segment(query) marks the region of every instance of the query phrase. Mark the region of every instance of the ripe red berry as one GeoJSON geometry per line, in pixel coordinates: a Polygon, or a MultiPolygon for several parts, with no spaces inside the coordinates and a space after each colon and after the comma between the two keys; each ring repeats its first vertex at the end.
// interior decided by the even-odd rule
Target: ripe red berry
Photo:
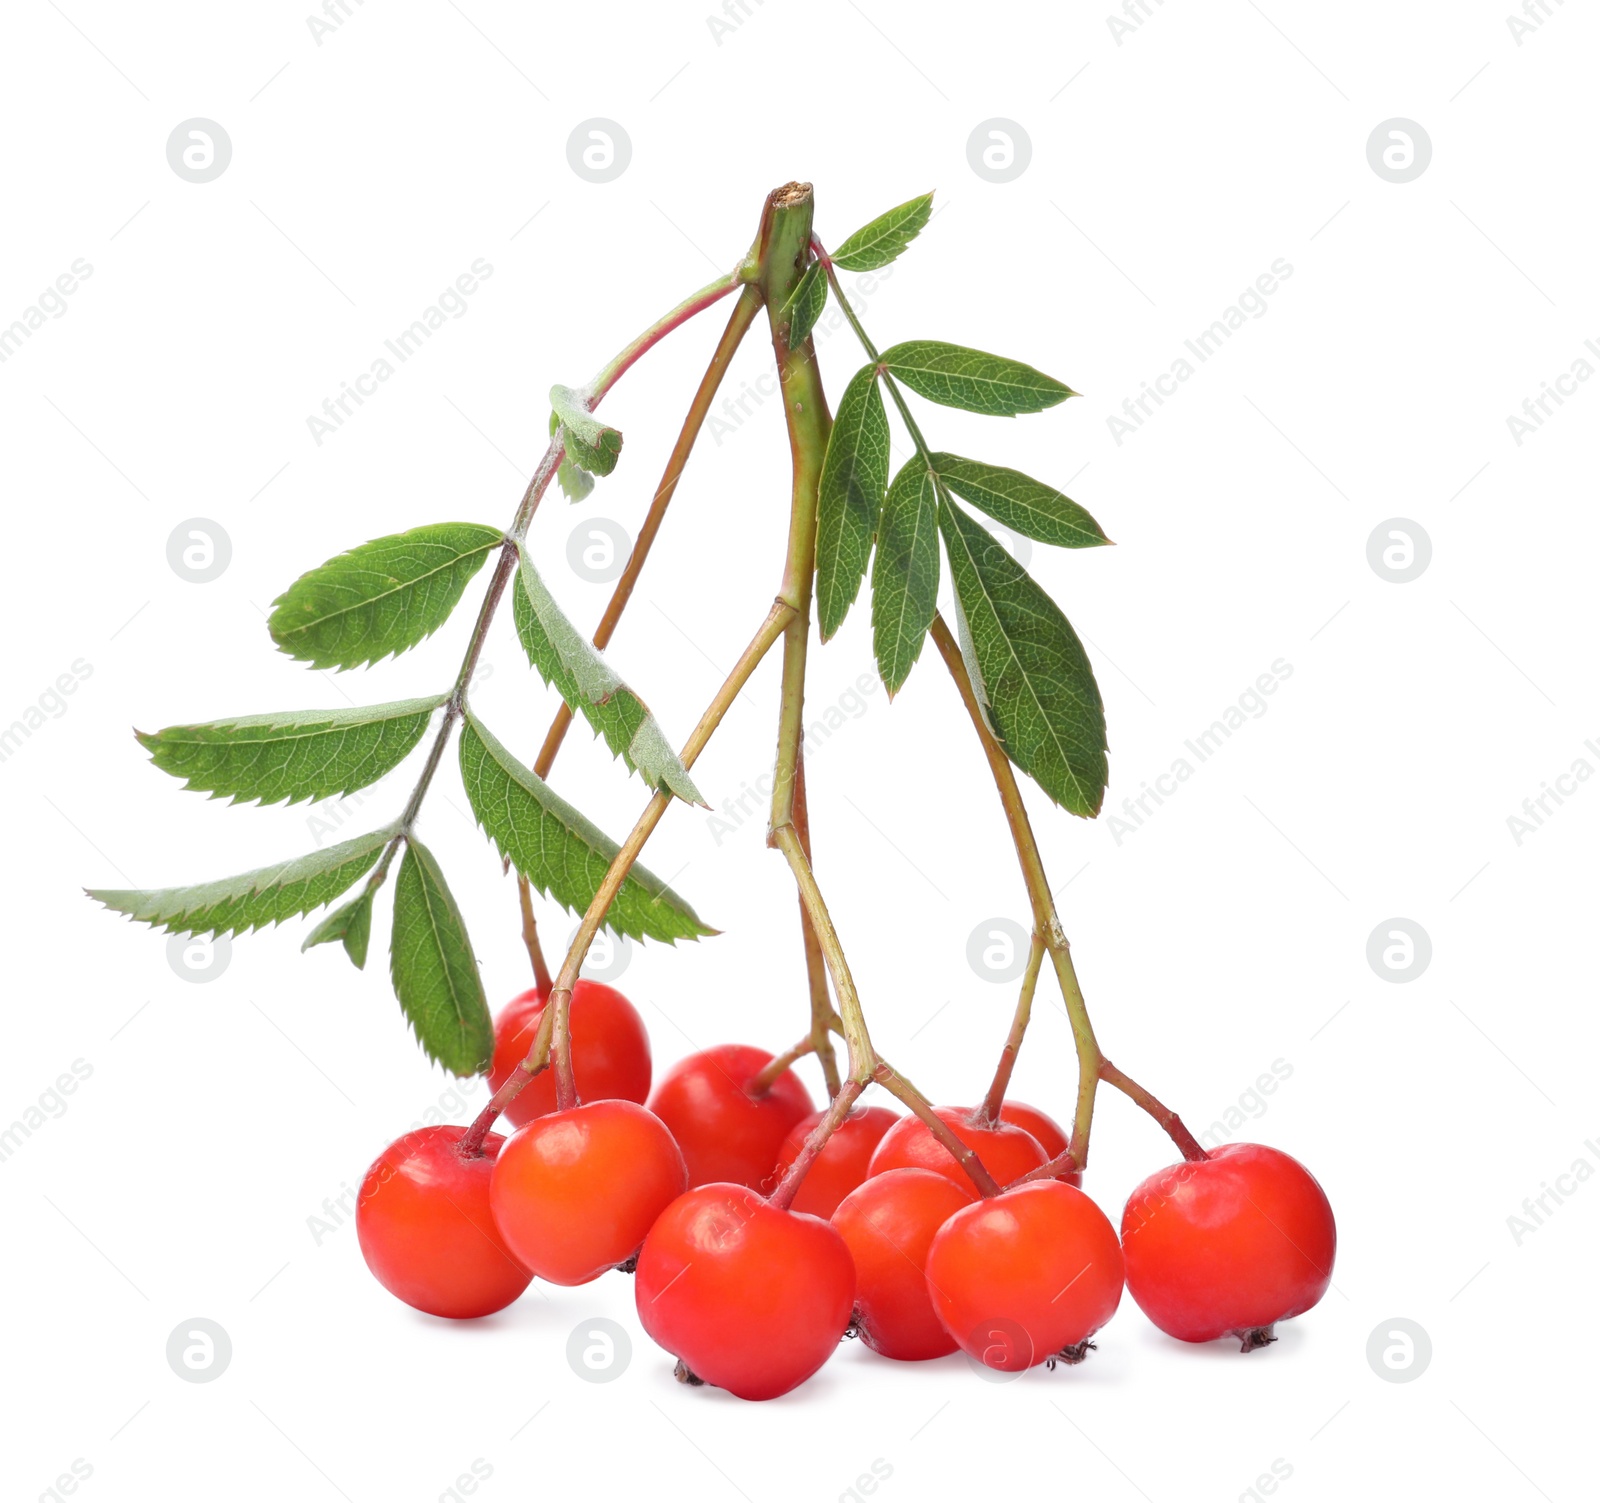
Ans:
{"type": "Polygon", "coordinates": [[[693,1189],[669,1206],[651,1229],[639,1256],[635,1284],[637,1311],[646,1332],[686,1367],[687,1375],[750,1400],[770,1399],[790,1391],[817,1371],[837,1347],[849,1323],[854,1294],[854,1266],[844,1241],[830,1224],[811,1216],[779,1210],[747,1187],[719,1182],[693,1189]]]}
{"type": "MultiPolygon", "coordinates": [[[[1033,1136],[1044,1150],[1048,1160],[1053,1160],[1068,1149],[1069,1143],[1067,1134],[1056,1120],[1041,1110],[1021,1102],[1007,1099],[1003,1104],[1000,1114],[1002,1120],[1022,1128],[1033,1136]]],[[[1055,1176],[1070,1184],[1080,1187],[1082,1180],[1082,1171],[1072,1170],[1055,1176]]]]}
{"type": "Polygon", "coordinates": [[[500,1151],[490,1182],[490,1206],[502,1237],[515,1256],[537,1276],[560,1285],[583,1285],[634,1256],[658,1214],[686,1189],[687,1176],[682,1154],[662,1122],[635,1102],[603,1100],[538,1117],[515,1132],[500,1151]]]}
{"type": "Polygon", "coordinates": [[[1316,1304],[1330,1285],[1336,1247],[1336,1228],[1329,1201],[1314,1177],[1291,1156],[1262,1145],[1236,1142],[1212,1150],[1208,1160],[1171,1165],[1143,1181],[1130,1196],[1121,1223],[1129,1292],[1146,1315],[1164,1332],[1184,1341],[1204,1342],[1230,1333],[1239,1336],[1246,1349],[1269,1342],[1273,1323],[1302,1313],[1316,1304]]]}
{"type": "Polygon", "coordinates": [[[928,1169],[896,1169],[868,1179],[844,1199],[831,1218],[849,1248],[856,1268],[855,1324],[863,1343],[882,1356],[907,1361],[925,1360],[951,1354],[958,1347],[937,1316],[928,1288],[925,1267],[928,1250],[936,1233],[951,1216],[974,1201],[975,1193],[928,1169]]]}
{"type": "MultiPolygon", "coordinates": [[[[869,1162],[879,1141],[899,1119],[898,1114],[884,1107],[857,1105],[834,1131],[823,1149],[811,1165],[789,1208],[828,1219],[843,1199],[867,1179],[869,1162]]],[[[790,1129],[781,1146],[776,1166],[767,1183],[776,1187],[826,1113],[818,1110],[801,1119],[790,1129]]]]}
{"type": "Polygon", "coordinates": [[[1077,1362],[1083,1355],[1082,1344],[1108,1321],[1119,1305],[1123,1284],[1123,1260],[1116,1233],[1099,1207],[1081,1191],[1058,1180],[1044,1179],[973,1204],[951,1216],[934,1237],[926,1261],[927,1286],[941,1321],[964,1351],[993,1370],[1015,1372],[1058,1357],[1077,1362]]]}
{"type": "MultiPolygon", "coordinates": [[[[974,1120],[976,1114],[968,1108],[938,1107],[935,1114],[949,1126],[960,1141],[974,1150],[1001,1187],[1048,1161],[1045,1151],[1030,1133],[1007,1122],[985,1124],[974,1120]]],[[[918,1118],[909,1116],[902,1118],[881,1140],[870,1162],[869,1174],[876,1175],[892,1169],[913,1167],[929,1169],[966,1188],[973,1188],[971,1179],[957,1161],[918,1118]]]]}
{"type": "MultiPolygon", "coordinates": [[[[580,1100],[621,1099],[643,1103],[649,1096],[652,1074],[651,1048],[642,1018],[626,997],[607,985],[581,979],[574,985],[570,1007],[573,1071],[580,1100]]],[[[489,1080],[491,1091],[498,1090],[529,1051],[542,1018],[546,997],[537,987],[518,995],[503,1008],[495,1022],[495,1044],[489,1080]]],[[[547,1070],[529,1080],[504,1114],[515,1127],[557,1109],[554,1071],[547,1070]]]]}
{"type": "Polygon", "coordinates": [[[667,1126],[684,1152],[691,1187],[714,1182],[734,1183],[757,1189],[768,1179],[788,1130],[814,1108],[803,1082],[790,1070],[785,1070],[765,1093],[753,1095],[748,1085],[774,1057],[759,1048],[732,1044],[718,1046],[686,1057],[671,1068],[657,1086],[649,1107],[667,1126]]]}
{"type": "Polygon", "coordinates": [[[459,1126],[432,1126],[413,1131],[392,1142],[367,1170],[359,1194],[356,1215],[357,1238],[370,1271],[394,1296],[429,1314],[458,1319],[486,1316],[513,1302],[527,1286],[533,1276],[511,1253],[496,1227],[490,1207],[491,1172],[505,1139],[493,1134],[486,1135],[481,1155],[462,1155],[458,1146],[467,1129],[459,1126]]]}

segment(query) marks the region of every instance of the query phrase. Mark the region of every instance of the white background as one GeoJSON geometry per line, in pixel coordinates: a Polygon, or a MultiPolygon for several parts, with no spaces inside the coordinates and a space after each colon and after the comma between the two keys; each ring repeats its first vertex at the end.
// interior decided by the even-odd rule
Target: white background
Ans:
{"type": "MultiPolygon", "coordinates": [[[[8,547],[1,725],[23,716],[78,659],[93,671],[0,766],[9,965],[0,1124],[22,1117],[78,1059],[93,1071],[4,1161],[4,1496],[33,1500],[79,1461],[82,1498],[439,1500],[479,1461],[481,1497],[845,1498],[877,1461],[886,1499],[1047,1488],[1107,1499],[1240,1499],[1279,1460],[1284,1499],[1590,1497],[1596,1187],[1590,1178],[1519,1239],[1507,1221],[1580,1158],[1599,1166],[1593,925],[1599,787],[1588,781],[1518,844],[1506,821],[1600,739],[1593,659],[1595,381],[1517,444],[1505,421],[1596,339],[1592,9],[1559,5],[1518,43],[1499,0],[1396,5],[1174,0],[1116,39],[1100,2],[968,9],[889,0],[765,0],[715,36],[702,1],[534,9],[491,0],[364,4],[318,42],[299,6],[16,1],[5,8],[3,323],[82,257],[93,272],[0,368],[8,547]],[[368,1277],[349,1223],[313,1230],[385,1141],[433,1110],[465,1122],[483,1096],[429,1068],[397,1015],[379,938],[363,975],[332,946],[301,956],[301,925],[236,941],[225,973],[199,985],[174,973],[163,938],[98,911],[79,887],[174,884],[243,870],[393,817],[408,773],[338,810],[227,808],[184,793],[148,766],[128,727],[430,693],[452,678],[468,620],[370,673],[318,676],[271,650],[262,616],[295,575],[354,542],[432,520],[507,522],[542,443],[549,384],[580,382],[646,323],[744,252],[768,188],[810,178],[825,241],[934,186],[938,216],[863,308],[874,338],[941,337],[1033,361],[1086,395],[1015,424],[921,406],[932,442],[1065,482],[1120,546],[1032,558],[1091,646],[1111,723],[1113,813],[1281,658],[1293,675],[1225,747],[1131,835],[1030,802],[1104,1046],[1200,1130],[1244,1097],[1262,1115],[1234,1134],[1282,1146],[1315,1168],[1340,1219],[1336,1289],[1261,1355],[1170,1343],[1127,1300],[1087,1365],[994,1385],[959,1360],[891,1366],[851,1343],[803,1390],[765,1407],[682,1387],[635,1324],[628,1279],[529,1294],[491,1321],[445,1325],[402,1308],[368,1277]],[[480,256],[493,273],[419,355],[319,447],[305,421],[480,256]],[[1265,309],[1120,445],[1106,423],[1279,257],[1293,268],[1265,309]],[[632,1365],[611,1385],[581,1383],[563,1356],[570,1332],[601,1313],[634,1331],[632,1365]],[[179,1383],[163,1356],[169,1331],[195,1316],[222,1324],[234,1357],[215,1383],[179,1383]],[[1368,135],[1395,116],[1422,124],[1434,153],[1422,176],[1396,185],[1368,165],[1368,135]],[[1407,985],[1374,974],[1367,936],[1397,915],[1427,930],[1433,962],[1407,985]],[[568,134],[593,116],[624,126],[632,163],[602,186],[568,166],[568,134]],[[192,116],[222,124],[234,157],[205,185],[168,167],[167,136],[192,116]],[[228,570],[197,586],[167,564],[168,534],[193,517],[227,532],[228,570]],[[1368,535],[1398,516],[1432,539],[1428,570],[1398,585],[1368,565],[1368,535]],[[996,185],[968,165],[973,128],[998,116],[1032,140],[1028,170],[996,185]],[[1426,1330],[1433,1358],[1411,1383],[1380,1381],[1366,1346],[1398,1317],[1426,1330]],[[1269,1099],[1245,1095],[1276,1059],[1293,1071],[1269,1099]]],[[[810,763],[817,864],[884,1052],[939,1100],[973,1101],[989,1076],[1014,996],[967,967],[967,936],[988,918],[1027,916],[996,800],[949,682],[931,647],[891,709],[879,689],[810,763]]],[[[779,576],[788,458],[770,401],[698,451],[612,655],[681,739],[766,607],[779,576]]],[[[804,997],[790,881],[755,817],[718,845],[704,812],[676,809],[647,855],[725,935],[697,946],[636,951],[624,979],[666,1061],[723,1039],[783,1047],[801,1031],[804,997]]],[[[532,533],[553,585],[580,622],[595,621],[609,590],[565,569],[568,534],[592,516],[636,528],[722,312],[652,353],[606,403],[629,448],[581,513],[552,492],[532,533]]],[[[526,984],[514,900],[447,766],[423,819],[466,912],[495,1005],[526,984]]],[[[776,663],[767,664],[695,773],[716,804],[771,765],[776,663]]],[[[1087,1187],[1114,1218],[1131,1186],[1174,1154],[1146,1118],[1105,1094],[1087,1187]]],[[[554,705],[498,622],[476,704],[530,758],[554,705]]],[[[554,783],[619,834],[642,806],[640,787],[575,732],[554,783]]],[[[1073,1068],[1058,1000],[1045,991],[1015,1093],[1066,1116],[1073,1068]]],[[[871,664],[864,609],[813,659],[812,707],[836,705],[871,664]]],[[[860,356],[837,329],[818,343],[835,400],[860,356]]],[[[758,329],[728,377],[735,396],[772,358],[758,329]]]]}

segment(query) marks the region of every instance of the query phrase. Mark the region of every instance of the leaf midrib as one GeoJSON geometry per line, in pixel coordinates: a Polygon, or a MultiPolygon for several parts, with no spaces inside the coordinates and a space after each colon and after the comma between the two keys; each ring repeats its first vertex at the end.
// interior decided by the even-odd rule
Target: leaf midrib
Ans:
{"type": "MultiPolygon", "coordinates": [[[[318,628],[351,612],[375,605],[403,591],[415,588],[433,577],[457,566],[465,559],[480,553],[486,553],[504,541],[498,536],[480,546],[462,551],[445,563],[404,581],[397,581],[394,587],[377,594],[365,596],[356,602],[290,628],[281,634],[284,639],[318,628]]],[[[327,587],[335,587],[331,581],[327,587]]]]}

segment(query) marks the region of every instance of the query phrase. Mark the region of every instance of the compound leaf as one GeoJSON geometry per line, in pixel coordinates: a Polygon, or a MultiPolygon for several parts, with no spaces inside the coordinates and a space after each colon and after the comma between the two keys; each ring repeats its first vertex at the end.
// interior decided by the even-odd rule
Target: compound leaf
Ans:
{"type": "Polygon", "coordinates": [[[372,663],[415,646],[436,631],[451,614],[469,581],[503,539],[501,531],[474,524],[442,522],[368,542],[335,557],[301,577],[275,601],[268,628],[280,650],[315,667],[346,669],[372,663]]]}
{"type": "Polygon", "coordinates": [[[403,1012],[428,1056],[459,1077],[480,1074],[489,1069],[495,1036],[477,964],[462,916],[431,851],[410,837],[397,877],[391,949],[391,978],[403,1012]]]}
{"type": "Polygon", "coordinates": [[[207,723],[169,727],[154,733],[135,732],[158,768],[185,781],[184,788],[239,802],[279,803],[343,796],[372,784],[396,767],[420,741],[433,714],[449,696],[443,695],[367,707],[254,715],[207,723]]]}
{"type": "Polygon", "coordinates": [[[982,414],[1012,416],[1044,410],[1075,394],[1064,384],[1024,363],[947,343],[919,340],[901,343],[884,352],[881,359],[893,375],[917,393],[934,402],[982,414]]]}
{"type": "MultiPolygon", "coordinates": [[[[595,895],[619,846],[521,764],[469,711],[465,714],[460,746],[461,773],[475,816],[497,848],[534,886],[576,914],[584,911],[595,895]]],[[[608,928],[631,937],[672,941],[712,934],[688,904],[642,867],[635,864],[606,916],[608,928]]]]}
{"type": "Polygon", "coordinates": [[[960,623],[963,654],[992,731],[1011,759],[1056,801],[1075,814],[1092,818],[1101,808],[1107,777],[1105,716],[1100,694],[1084,649],[1065,615],[997,540],[974,519],[948,500],[939,510],[940,526],[950,560],[960,623]]]}

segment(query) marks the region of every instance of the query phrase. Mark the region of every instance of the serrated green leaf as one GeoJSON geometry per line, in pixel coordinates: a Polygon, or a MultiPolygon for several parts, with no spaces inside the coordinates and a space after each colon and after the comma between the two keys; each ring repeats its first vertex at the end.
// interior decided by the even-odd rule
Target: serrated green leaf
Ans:
{"type": "Polygon", "coordinates": [[[845,390],[833,424],[819,484],[816,583],[820,639],[827,641],[840,627],[857,596],[869,562],[888,479],[890,461],[889,428],[875,367],[870,365],[857,372],[845,390]]]}
{"type": "Polygon", "coordinates": [[[495,1035],[477,964],[462,916],[431,851],[410,837],[397,877],[391,949],[391,979],[405,1016],[428,1056],[462,1078],[487,1072],[492,1057],[495,1035]]]}
{"type": "Polygon", "coordinates": [[[820,262],[814,261],[802,276],[784,307],[781,317],[788,325],[786,341],[791,350],[800,345],[810,334],[826,305],[828,286],[820,262]]]}
{"type": "Polygon", "coordinates": [[[940,510],[940,526],[949,555],[961,621],[963,653],[993,733],[1016,765],[1035,779],[1050,797],[1073,813],[1092,818],[1101,808],[1107,776],[1105,715],[1088,657],[1068,620],[1051,599],[988,531],[948,499],[940,510]]]}
{"type": "MultiPolygon", "coordinates": [[[[594,476],[574,463],[571,456],[564,456],[556,475],[559,486],[570,502],[577,503],[586,499],[592,492],[596,484],[594,476]]],[[[560,425],[560,418],[552,411],[549,420],[549,433],[553,437],[560,425]]]]}
{"type": "Polygon", "coordinates": [[[337,940],[341,941],[349,958],[358,970],[364,969],[368,951],[375,889],[368,886],[354,899],[329,913],[311,932],[302,943],[302,952],[314,946],[337,940]]]}
{"type": "Polygon", "coordinates": [[[315,667],[346,669],[372,663],[415,646],[439,628],[455,608],[467,583],[504,538],[500,531],[475,524],[443,522],[367,542],[333,558],[299,578],[274,604],[268,628],[280,650],[315,667]]]}
{"type": "Polygon", "coordinates": [[[210,934],[243,933],[313,911],[338,897],[370,870],[395,831],[388,827],[288,861],[237,876],[192,886],[152,890],[89,890],[89,895],[109,908],[172,933],[210,934]]]}
{"type": "Polygon", "coordinates": [[[619,676],[597,648],[573,626],[551,594],[529,557],[522,553],[512,610],[524,650],[547,684],[556,689],[571,708],[581,712],[613,752],[653,790],[664,787],[686,802],[703,805],[705,801],[643,700],[619,676]]]}
{"type": "Polygon", "coordinates": [[[933,194],[929,193],[891,209],[845,239],[832,254],[831,259],[835,265],[851,271],[873,270],[888,264],[898,257],[926,224],[930,216],[933,194]]]}
{"type": "Polygon", "coordinates": [[[892,375],[923,397],[945,405],[983,414],[1011,416],[1045,410],[1075,394],[1064,384],[1026,364],[939,341],[918,340],[901,343],[884,352],[881,358],[892,375]]]}
{"type": "Polygon", "coordinates": [[[932,454],[933,463],[947,489],[975,505],[1013,531],[1040,542],[1071,548],[1098,546],[1110,543],[1099,525],[1087,511],[1060,492],[1018,471],[945,453],[932,454]]]}
{"type": "MultiPolygon", "coordinates": [[[[465,715],[460,744],[461,771],[473,812],[497,848],[534,886],[576,914],[584,911],[595,895],[619,846],[521,764],[469,711],[465,715]]],[[[608,912],[607,927],[630,937],[672,941],[712,934],[688,904],[642,867],[635,864],[608,912]]]]}
{"type": "Polygon", "coordinates": [[[937,608],[939,576],[938,522],[939,500],[935,477],[919,455],[914,455],[897,473],[888,488],[880,520],[872,580],[872,611],[874,650],[881,677],[891,697],[902,687],[919,654],[937,608]]]}
{"type": "Polygon", "coordinates": [[[582,469],[602,476],[610,474],[615,468],[623,443],[621,431],[602,423],[591,414],[580,395],[568,387],[557,385],[550,389],[550,402],[566,434],[566,456],[582,469]]]}
{"type": "Polygon", "coordinates": [[[434,711],[449,697],[444,695],[355,709],[288,712],[240,717],[209,723],[169,727],[155,733],[134,733],[158,768],[185,781],[185,788],[238,802],[279,803],[343,796],[374,783],[405,759],[424,734],[434,711]]]}

